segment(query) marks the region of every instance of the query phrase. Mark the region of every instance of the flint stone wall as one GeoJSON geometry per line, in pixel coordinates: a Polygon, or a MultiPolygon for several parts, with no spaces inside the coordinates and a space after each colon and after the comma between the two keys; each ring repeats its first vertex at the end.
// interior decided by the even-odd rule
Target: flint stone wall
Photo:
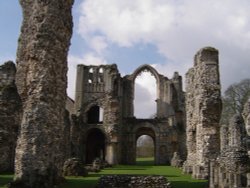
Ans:
{"type": "Polygon", "coordinates": [[[244,123],[245,121],[246,136],[245,141],[248,152],[249,158],[250,156],[250,98],[249,98],[244,107],[243,113],[244,123]]]}
{"type": "Polygon", "coordinates": [[[195,56],[194,63],[194,67],[190,69],[186,75],[186,104],[187,126],[186,132],[187,134],[187,152],[188,150],[187,160],[184,165],[184,172],[192,173],[193,177],[200,179],[207,179],[209,171],[209,160],[216,158],[219,152],[219,124],[222,106],[221,101],[219,69],[218,52],[215,48],[207,47],[200,50],[195,56]]]}
{"type": "Polygon", "coordinates": [[[16,143],[20,119],[19,115],[21,110],[21,101],[16,88],[15,82],[15,78],[16,68],[13,62],[10,61],[0,66],[0,172],[13,171],[14,169],[14,159],[16,143]]]}
{"type": "Polygon", "coordinates": [[[23,103],[23,111],[20,132],[17,145],[15,163],[15,180],[10,187],[41,188],[50,188],[61,181],[64,158],[63,150],[64,146],[64,123],[66,95],[67,79],[66,75],[67,71],[67,54],[72,33],[72,20],[71,11],[73,0],[52,0],[48,1],[34,0],[20,0],[23,12],[23,21],[19,41],[17,55],[17,65],[16,84],[23,103]]]}
{"type": "Polygon", "coordinates": [[[221,128],[221,149],[220,154],[216,160],[211,161],[210,166],[210,179],[209,188],[233,188],[237,187],[243,188],[250,187],[250,162],[249,157],[247,153],[246,142],[246,132],[244,123],[243,119],[241,115],[234,115],[231,119],[228,126],[224,125],[221,128]]]}
{"type": "Polygon", "coordinates": [[[164,176],[142,176],[124,175],[106,175],[108,176],[103,176],[99,179],[98,183],[97,188],[153,188],[151,187],[158,188],[169,188],[173,187],[171,185],[164,176]]]}

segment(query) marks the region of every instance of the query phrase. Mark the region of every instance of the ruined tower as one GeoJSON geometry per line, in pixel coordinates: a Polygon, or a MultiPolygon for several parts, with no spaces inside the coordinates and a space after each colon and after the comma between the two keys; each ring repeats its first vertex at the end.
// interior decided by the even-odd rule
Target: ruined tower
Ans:
{"type": "Polygon", "coordinates": [[[193,177],[200,179],[204,179],[208,178],[209,168],[209,161],[216,158],[218,156],[220,149],[219,143],[220,143],[219,132],[220,127],[219,124],[222,106],[220,89],[220,79],[219,72],[218,51],[215,49],[207,46],[196,53],[194,61],[194,67],[190,69],[186,75],[186,103],[187,125],[186,134],[187,132],[187,152],[188,150],[187,160],[184,166],[184,171],[188,173],[192,173],[193,177]]]}
{"type": "Polygon", "coordinates": [[[17,55],[17,66],[16,83],[23,105],[23,110],[19,137],[17,145],[15,163],[15,180],[10,187],[40,188],[51,188],[59,181],[62,175],[62,166],[64,161],[63,146],[64,119],[66,95],[67,79],[66,75],[67,71],[67,54],[69,47],[72,30],[72,20],[71,11],[73,0],[52,0],[48,1],[32,0],[20,0],[23,12],[23,21],[19,41],[17,55]]]}
{"type": "Polygon", "coordinates": [[[75,112],[78,118],[77,126],[79,126],[79,130],[73,129],[72,135],[80,131],[80,135],[73,140],[74,145],[79,146],[75,148],[74,154],[82,159],[86,163],[91,163],[96,158],[100,158],[112,164],[117,164],[119,155],[118,143],[121,118],[121,99],[120,101],[121,93],[121,78],[116,65],[112,65],[90,66],[78,65],[77,70],[75,105],[75,112]]]}

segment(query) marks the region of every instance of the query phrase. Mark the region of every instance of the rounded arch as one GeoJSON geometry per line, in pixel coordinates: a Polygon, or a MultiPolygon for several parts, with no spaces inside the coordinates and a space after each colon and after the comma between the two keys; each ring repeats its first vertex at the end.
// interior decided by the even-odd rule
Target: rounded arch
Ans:
{"type": "Polygon", "coordinates": [[[105,160],[106,151],[106,142],[107,138],[105,134],[101,129],[97,128],[90,128],[86,133],[86,152],[85,150],[86,158],[86,164],[91,163],[97,158],[102,159],[100,160],[105,160]]]}
{"type": "Polygon", "coordinates": [[[136,163],[138,164],[142,163],[140,162],[142,161],[137,159],[141,157],[143,158],[146,157],[152,157],[153,161],[148,161],[144,164],[148,164],[148,162],[151,164],[155,164],[156,162],[156,136],[155,132],[152,128],[143,126],[137,129],[136,130],[135,136],[136,148],[136,163]]]}
{"type": "Polygon", "coordinates": [[[139,131],[137,130],[140,130],[144,128],[151,129],[154,133],[156,138],[157,136],[160,131],[158,127],[153,124],[154,123],[149,121],[145,120],[147,121],[138,122],[134,127],[132,130],[132,133],[135,134],[139,131]]]}
{"type": "Polygon", "coordinates": [[[152,128],[148,127],[141,127],[136,130],[136,135],[135,133],[136,137],[136,141],[140,136],[144,135],[147,135],[151,137],[154,141],[155,143],[155,132],[152,128]]]}

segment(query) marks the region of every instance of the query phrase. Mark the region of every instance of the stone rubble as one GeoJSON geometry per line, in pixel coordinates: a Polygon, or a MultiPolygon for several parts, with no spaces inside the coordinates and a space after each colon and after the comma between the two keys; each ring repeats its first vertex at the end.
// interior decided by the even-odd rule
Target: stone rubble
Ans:
{"type": "Polygon", "coordinates": [[[76,158],[69,158],[71,159],[67,159],[64,164],[63,169],[63,176],[86,176],[88,175],[88,171],[85,168],[80,159],[76,158]]]}
{"type": "Polygon", "coordinates": [[[105,175],[107,176],[102,176],[98,181],[97,188],[172,188],[171,184],[168,181],[164,176],[158,176],[154,175],[150,176],[144,176],[124,175],[105,175]]]}
{"type": "Polygon", "coordinates": [[[183,163],[183,161],[180,156],[178,152],[174,152],[173,158],[172,158],[171,162],[171,166],[175,167],[179,167],[177,168],[182,167],[183,163]]]}

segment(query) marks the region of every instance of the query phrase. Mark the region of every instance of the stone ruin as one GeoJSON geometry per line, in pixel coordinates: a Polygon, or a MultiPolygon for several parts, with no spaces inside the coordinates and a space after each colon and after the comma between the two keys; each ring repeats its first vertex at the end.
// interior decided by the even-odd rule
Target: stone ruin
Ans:
{"type": "Polygon", "coordinates": [[[220,129],[220,142],[221,140],[220,147],[221,145],[220,155],[215,159],[210,161],[210,178],[209,176],[210,184],[210,188],[232,188],[237,187],[241,188],[250,187],[250,161],[249,157],[250,151],[250,144],[249,146],[250,140],[249,128],[250,106],[250,101],[248,101],[245,106],[243,114],[235,114],[231,119],[228,125],[222,125],[220,129]]]}
{"type": "Polygon", "coordinates": [[[201,49],[195,56],[194,61],[194,67],[190,69],[186,75],[186,107],[187,127],[186,131],[187,135],[187,150],[188,152],[187,159],[184,165],[184,172],[191,173],[194,178],[203,179],[207,179],[209,174],[209,160],[216,158],[220,150],[219,142],[220,142],[219,132],[220,126],[219,124],[222,107],[220,88],[219,66],[218,57],[218,50],[209,47],[201,49]]]}
{"type": "Polygon", "coordinates": [[[121,77],[116,65],[87,66],[83,65],[78,65],[77,70],[77,74],[74,123],[71,130],[72,140],[72,155],[81,159],[86,163],[91,163],[95,158],[99,158],[111,164],[135,164],[136,160],[136,144],[137,138],[143,135],[151,136],[154,141],[155,151],[155,164],[170,164],[174,152],[178,152],[184,161],[186,155],[185,144],[184,94],[182,90],[182,78],[176,72],[171,80],[158,73],[154,68],[149,65],[142,65],[131,74],[121,77]],[[151,119],[137,119],[134,115],[134,95],[135,79],[142,71],[149,71],[156,78],[157,84],[157,92],[158,94],[156,103],[157,107],[156,117],[151,119]]]}
{"type": "Polygon", "coordinates": [[[110,164],[135,164],[136,156],[136,139],[142,135],[148,135],[153,138],[155,150],[155,164],[171,164],[175,166],[180,166],[184,160],[183,171],[192,174],[194,178],[203,179],[209,179],[210,188],[250,187],[249,155],[250,103],[246,104],[243,115],[234,115],[229,125],[220,126],[219,122],[222,108],[221,101],[218,53],[216,49],[209,47],[201,49],[195,56],[194,67],[189,70],[186,76],[186,93],[182,91],[182,77],[176,72],[171,79],[160,74],[152,67],[148,65],[142,65],[131,74],[123,77],[120,75],[116,65],[86,66],[81,64],[77,68],[77,76],[75,101],[66,97],[67,71],[67,54],[72,32],[72,23],[71,8],[74,0],[57,1],[20,0],[24,18],[21,30],[17,54],[17,68],[10,61],[0,67],[0,172],[13,170],[15,157],[15,179],[8,187],[27,188],[50,188],[61,181],[63,164],[68,158],[78,158],[84,164],[92,163],[97,158],[110,164]],[[134,116],[134,85],[135,79],[142,71],[149,71],[155,78],[157,82],[157,112],[155,117],[151,119],[139,119],[134,116]]]}
{"type": "Polygon", "coordinates": [[[66,92],[67,82],[67,54],[69,47],[73,24],[72,21],[71,11],[73,0],[52,0],[48,1],[34,0],[19,0],[23,11],[23,20],[20,37],[18,42],[17,59],[16,85],[22,102],[22,109],[19,129],[20,133],[18,137],[15,160],[15,173],[14,182],[10,183],[10,187],[25,188],[50,188],[61,181],[62,175],[62,166],[65,159],[64,149],[65,113],[66,92]]]}

